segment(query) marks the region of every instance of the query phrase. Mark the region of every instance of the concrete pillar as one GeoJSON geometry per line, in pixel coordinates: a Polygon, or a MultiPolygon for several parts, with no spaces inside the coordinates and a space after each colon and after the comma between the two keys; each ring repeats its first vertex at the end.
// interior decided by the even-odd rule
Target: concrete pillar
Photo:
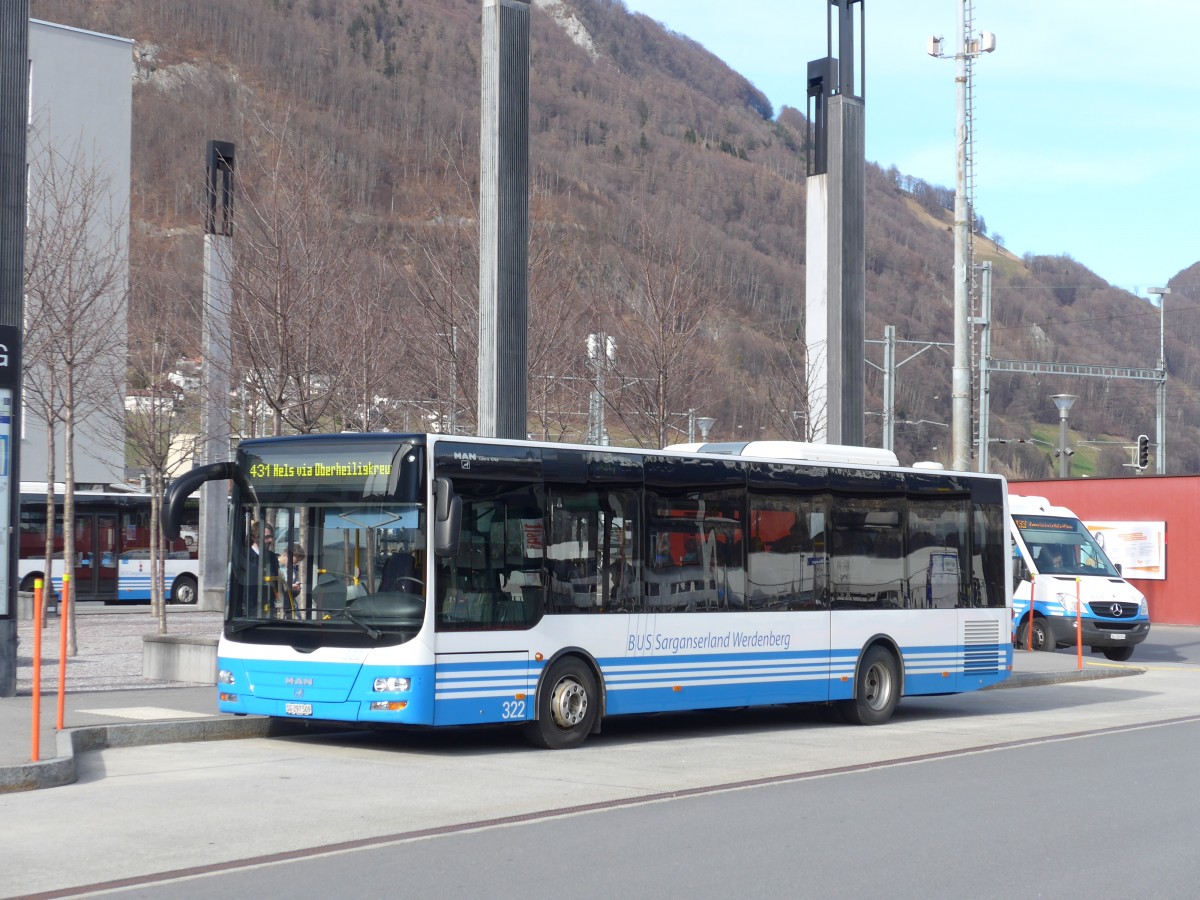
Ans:
{"type": "Polygon", "coordinates": [[[482,67],[480,239],[480,320],[478,378],[478,435],[508,438],[526,438],[527,421],[528,236],[529,232],[529,3],[518,0],[483,0],[482,26],[483,36],[482,67]]]}

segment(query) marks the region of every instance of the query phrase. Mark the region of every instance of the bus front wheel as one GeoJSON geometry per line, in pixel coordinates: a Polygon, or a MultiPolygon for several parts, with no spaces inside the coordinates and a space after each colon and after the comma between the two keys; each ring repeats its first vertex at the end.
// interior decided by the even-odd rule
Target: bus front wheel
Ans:
{"type": "Polygon", "coordinates": [[[537,719],[525,724],[526,737],[536,746],[547,749],[567,749],[580,745],[593,728],[598,713],[597,690],[595,680],[589,668],[581,660],[572,658],[555,664],[545,678],[537,703],[537,719]]]}
{"type": "Polygon", "coordinates": [[[189,575],[181,575],[175,581],[172,587],[171,602],[179,604],[193,604],[197,602],[198,596],[198,587],[196,579],[189,575]]]}
{"type": "Polygon", "coordinates": [[[865,725],[883,724],[890,719],[899,701],[900,689],[899,669],[894,655],[888,650],[880,646],[873,646],[866,653],[861,661],[853,699],[837,702],[837,709],[843,719],[850,724],[865,725]]]}
{"type": "Polygon", "coordinates": [[[1130,659],[1134,653],[1134,648],[1129,646],[1117,647],[1102,648],[1102,652],[1105,657],[1112,661],[1124,662],[1130,659]]]}

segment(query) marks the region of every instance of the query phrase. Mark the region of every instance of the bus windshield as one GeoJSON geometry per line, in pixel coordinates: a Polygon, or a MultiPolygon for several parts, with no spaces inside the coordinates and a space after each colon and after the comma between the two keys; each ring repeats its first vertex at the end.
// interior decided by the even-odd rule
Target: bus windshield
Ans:
{"type": "Polygon", "coordinates": [[[1039,574],[1058,574],[1078,576],[1090,575],[1116,578],[1121,577],[1096,540],[1078,519],[1054,516],[1014,516],[1014,520],[1039,574]]]}
{"type": "Polygon", "coordinates": [[[269,624],[276,629],[349,631],[393,643],[411,638],[423,624],[425,604],[426,513],[420,471],[424,459],[421,449],[397,440],[371,442],[355,448],[349,457],[332,450],[328,441],[298,439],[260,447],[251,446],[239,453],[239,482],[236,487],[229,590],[230,631],[238,632],[269,624]]]}

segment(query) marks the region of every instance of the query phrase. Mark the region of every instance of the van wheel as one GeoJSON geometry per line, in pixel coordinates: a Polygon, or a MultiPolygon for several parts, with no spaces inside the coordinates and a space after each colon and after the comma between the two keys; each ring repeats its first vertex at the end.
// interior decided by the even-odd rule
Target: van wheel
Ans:
{"type": "MultiPolygon", "coordinates": [[[[1034,617],[1033,622],[1033,650],[1055,652],[1056,646],[1051,629],[1044,617],[1034,617]]],[[[1029,627],[1028,623],[1020,631],[1020,637],[1017,649],[1029,649],[1029,627]]]]}
{"type": "Polygon", "coordinates": [[[524,724],[527,739],[536,746],[547,749],[565,749],[577,746],[583,742],[592,729],[598,713],[597,689],[590,669],[580,659],[568,658],[554,665],[544,679],[537,703],[537,719],[524,724]]]}
{"type": "Polygon", "coordinates": [[[880,646],[873,646],[866,653],[861,661],[853,699],[837,702],[836,708],[843,719],[850,724],[867,725],[883,724],[890,719],[898,703],[900,694],[899,668],[896,660],[891,652],[880,646]]]}
{"type": "Polygon", "coordinates": [[[1109,660],[1122,662],[1128,660],[1132,657],[1134,647],[1120,647],[1102,648],[1103,655],[1109,660]]]}

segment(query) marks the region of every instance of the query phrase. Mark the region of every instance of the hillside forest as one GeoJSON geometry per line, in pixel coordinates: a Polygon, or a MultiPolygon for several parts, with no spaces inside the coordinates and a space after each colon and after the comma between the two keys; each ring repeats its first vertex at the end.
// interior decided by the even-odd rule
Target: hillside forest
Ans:
{"type": "MultiPolygon", "coordinates": [[[[241,435],[356,429],[472,431],[476,408],[481,0],[31,0],[33,17],[134,39],[129,388],[153,389],[200,351],[206,141],[232,141],[237,149],[231,373],[235,427],[241,435]]],[[[531,12],[528,398],[530,434],[551,440],[583,441],[596,370],[587,363],[587,335],[609,335],[615,352],[603,365],[605,425],[612,443],[652,447],[685,439],[694,415],[713,417],[712,439],[805,438],[824,411],[806,409],[804,338],[806,123],[802,110],[774,108],[754,86],[697,44],[612,0],[536,0],[531,12]]],[[[883,328],[897,327],[896,449],[901,461],[949,460],[952,268],[951,191],[873,161],[867,168],[867,443],[880,446],[883,328]]],[[[992,350],[997,358],[1147,368],[1158,364],[1160,311],[1062,255],[1012,255],[984,225],[987,208],[978,209],[976,259],[993,263],[992,350]]],[[[991,468],[1013,477],[1044,477],[1056,470],[1057,414],[1048,395],[1078,394],[1070,418],[1074,474],[1123,475],[1137,434],[1156,434],[1153,384],[1121,380],[997,374],[991,380],[991,468]]],[[[1200,472],[1199,263],[1173,277],[1165,322],[1168,472],[1200,472]]],[[[175,416],[195,415],[193,399],[184,395],[175,416]]]]}

